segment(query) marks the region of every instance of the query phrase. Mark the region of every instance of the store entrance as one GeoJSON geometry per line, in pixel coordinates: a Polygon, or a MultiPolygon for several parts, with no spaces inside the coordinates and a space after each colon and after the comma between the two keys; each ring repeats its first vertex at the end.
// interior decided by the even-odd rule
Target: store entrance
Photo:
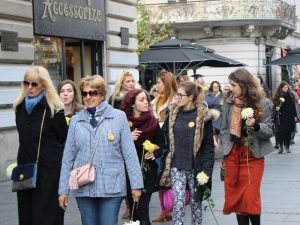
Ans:
{"type": "Polygon", "coordinates": [[[75,83],[79,84],[82,77],[86,75],[98,74],[102,74],[102,43],[95,41],[90,41],[75,39],[65,39],[65,68],[63,68],[65,76],[65,79],[69,79],[74,81],[75,83]]]}
{"type": "Polygon", "coordinates": [[[34,64],[44,66],[48,70],[52,80],[56,87],[62,80],[68,79],[73,80],[76,84],[80,83],[81,78],[88,74],[90,75],[97,74],[103,75],[102,60],[102,51],[103,42],[99,41],[94,41],[78,39],[72,39],[55,37],[43,36],[35,36],[33,42],[35,54],[34,55],[34,64]]]}

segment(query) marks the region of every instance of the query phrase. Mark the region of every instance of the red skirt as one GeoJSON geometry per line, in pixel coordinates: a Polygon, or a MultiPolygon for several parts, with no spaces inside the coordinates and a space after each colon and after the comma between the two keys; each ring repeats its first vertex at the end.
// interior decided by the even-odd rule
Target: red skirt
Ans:
{"type": "Polygon", "coordinates": [[[240,146],[234,144],[231,151],[229,155],[225,157],[225,176],[224,180],[225,192],[225,202],[223,210],[223,214],[229,214],[233,212],[241,214],[247,214],[254,215],[261,214],[261,206],[260,189],[264,168],[264,158],[256,159],[244,144],[240,146]]]}

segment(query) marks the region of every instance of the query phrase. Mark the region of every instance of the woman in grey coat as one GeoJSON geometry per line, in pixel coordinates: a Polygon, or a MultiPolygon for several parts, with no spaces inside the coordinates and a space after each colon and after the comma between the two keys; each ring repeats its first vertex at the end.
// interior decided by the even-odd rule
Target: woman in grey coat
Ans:
{"type": "Polygon", "coordinates": [[[260,188],[264,167],[264,156],[273,151],[273,147],[271,143],[270,139],[273,134],[271,120],[271,109],[269,104],[262,94],[262,90],[252,75],[246,69],[239,69],[229,74],[229,82],[231,86],[231,94],[224,100],[224,107],[222,125],[220,133],[220,142],[219,155],[221,162],[221,166],[225,171],[225,177],[224,181],[225,191],[225,202],[223,210],[224,214],[236,213],[238,224],[241,225],[249,224],[249,219],[253,225],[260,225],[261,204],[260,195],[260,188]],[[253,111],[253,115],[242,118],[242,110],[250,107],[253,111]]]}

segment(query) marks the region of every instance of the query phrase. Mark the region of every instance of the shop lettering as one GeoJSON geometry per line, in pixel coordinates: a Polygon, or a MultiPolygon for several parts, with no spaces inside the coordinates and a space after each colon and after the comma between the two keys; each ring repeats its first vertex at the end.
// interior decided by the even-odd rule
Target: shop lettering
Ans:
{"type": "Polygon", "coordinates": [[[81,20],[85,20],[97,22],[101,22],[101,12],[99,9],[95,9],[87,6],[82,6],[74,4],[68,4],[60,2],[53,0],[46,0],[43,2],[44,6],[44,10],[43,14],[42,19],[44,19],[48,17],[53,22],[57,21],[56,20],[56,16],[63,16],[81,20]]]}

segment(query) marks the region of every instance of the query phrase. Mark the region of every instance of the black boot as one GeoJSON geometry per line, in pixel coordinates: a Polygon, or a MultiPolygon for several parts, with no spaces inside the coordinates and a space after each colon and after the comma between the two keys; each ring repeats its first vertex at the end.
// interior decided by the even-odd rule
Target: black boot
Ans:
{"type": "Polygon", "coordinates": [[[278,147],[277,143],[274,147],[275,149],[279,149],[279,145],[278,147]]]}
{"type": "Polygon", "coordinates": [[[280,146],[280,148],[278,152],[278,154],[282,154],[283,152],[283,146],[280,146]]]}

